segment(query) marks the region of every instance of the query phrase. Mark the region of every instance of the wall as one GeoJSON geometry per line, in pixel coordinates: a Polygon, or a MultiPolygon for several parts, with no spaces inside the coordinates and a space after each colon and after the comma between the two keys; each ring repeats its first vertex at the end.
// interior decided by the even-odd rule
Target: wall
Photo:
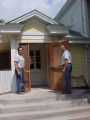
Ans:
{"type": "Polygon", "coordinates": [[[46,25],[43,24],[38,21],[34,20],[30,22],[25,24],[22,32],[22,36],[19,36],[21,37],[16,39],[18,40],[24,43],[24,42],[27,43],[42,43],[47,42],[50,38],[47,36],[48,32],[46,29],[46,25]]]}
{"type": "Polygon", "coordinates": [[[75,78],[76,75],[76,77],[79,76],[84,75],[85,80],[86,78],[86,73],[87,75],[86,70],[87,72],[86,67],[86,50],[85,45],[77,44],[70,44],[70,48],[72,55],[73,67],[72,76],[75,77],[71,80],[73,80],[73,86],[75,87],[80,86],[78,87],[82,86],[86,86],[85,85],[82,79],[80,78],[75,78]]]}

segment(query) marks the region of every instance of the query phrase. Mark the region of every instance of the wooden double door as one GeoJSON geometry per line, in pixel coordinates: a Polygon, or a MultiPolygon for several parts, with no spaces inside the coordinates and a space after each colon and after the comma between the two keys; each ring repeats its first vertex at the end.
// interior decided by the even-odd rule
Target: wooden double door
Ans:
{"type": "Polygon", "coordinates": [[[32,87],[41,86],[41,87],[44,86],[49,86],[50,88],[55,90],[56,89],[64,89],[63,74],[61,69],[54,69],[55,66],[59,66],[61,63],[61,57],[62,55],[60,47],[63,43],[66,46],[68,46],[68,42],[66,41],[63,42],[57,43],[41,44],[26,44],[28,43],[20,44],[20,45],[23,49],[23,55],[25,59],[25,85],[26,91],[31,90],[32,87]],[[49,84],[49,85],[47,84],[48,82],[49,84]],[[46,55],[47,54],[49,55],[46,55]]]}

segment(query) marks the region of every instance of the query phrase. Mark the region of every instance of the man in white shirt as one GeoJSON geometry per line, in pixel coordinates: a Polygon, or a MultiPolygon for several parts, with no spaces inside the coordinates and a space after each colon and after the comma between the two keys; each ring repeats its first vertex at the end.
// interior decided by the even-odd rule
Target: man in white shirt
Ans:
{"type": "Polygon", "coordinates": [[[14,60],[15,70],[17,81],[16,79],[17,85],[17,92],[19,95],[22,91],[23,93],[25,89],[24,86],[24,70],[23,69],[25,65],[24,64],[25,61],[23,56],[22,55],[22,51],[23,51],[22,47],[19,47],[18,50],[18,54],[16,55],[14,60]]]}
{"type": "Polygon", "coordinates": [[[71,94],[72,91],[71,86],[71,79],[72,65],[72,59],[71,52],[65,48],[65,45],[61,45],[61,49],[63,53],[62,56],[62,61],[63,69],[62,69],[64,73],[64,77],[66,86],[64,87],[66,87],[64,93],[69,94],[71,94]]]}

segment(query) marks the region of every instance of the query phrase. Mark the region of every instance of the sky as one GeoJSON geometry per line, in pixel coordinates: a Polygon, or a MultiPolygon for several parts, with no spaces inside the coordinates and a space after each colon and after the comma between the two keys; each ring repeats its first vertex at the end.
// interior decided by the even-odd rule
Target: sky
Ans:
{"type": "Polygon", "coordinates": [[[9,21],[16,18],[29,12],[33,10],[37,10],[43,13],[52,18],[54,18],[60,10],[67,0],[0,0],[0,19],[4,19],[5,21],[9,21]]]}

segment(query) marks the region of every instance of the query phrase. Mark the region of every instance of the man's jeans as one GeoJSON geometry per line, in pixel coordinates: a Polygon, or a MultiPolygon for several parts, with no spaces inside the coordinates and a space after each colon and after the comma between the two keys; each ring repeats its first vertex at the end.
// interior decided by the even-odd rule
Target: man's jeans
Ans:
{"type": "Polygon", "coordinates": [[[66,92],[71,93],[72,89],[71,84],[71,76],[72,68],[72,64],[68,64],[65,71],[64,78],[65,79],[66,89],[65,87],[66,92]]]}
{"type": "Polygon", "coordinates": [[[17,71],[14,72],[16,72],[16,76],[17,80],[16,79],[17,87],[17,93],[22,92],[22,91],[24,88],[24,71],[21,67],[20,69],[20,75],[17,74],[17,71]]]}

